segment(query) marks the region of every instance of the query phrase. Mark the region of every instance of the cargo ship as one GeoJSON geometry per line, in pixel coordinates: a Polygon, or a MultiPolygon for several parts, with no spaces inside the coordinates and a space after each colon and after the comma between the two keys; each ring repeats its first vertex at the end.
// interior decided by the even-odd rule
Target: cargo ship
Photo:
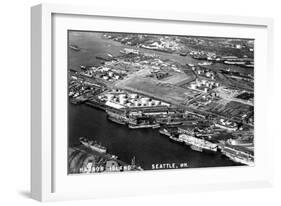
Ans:
{"type": "Polygon", "coordinates": [[[179,139],[183,141],[185,144],[190,146],[190,148],[196,151],[202,152],[204,151],[208,151],[217,152],[218,148],[217,144],[213,143],[210,142],[203,139],[199,138],[186,134],[180,134],[179,137],[179,139]]]}
{"type": "Polygon", "coordinates": [[[116,124],[126,125],[126,121],[123,120],[119,118],[115,118],[111,116],[108,116],[108,119],[113,122],[118,123],[116,124]]]}
{"type": "Polygon", "coordinates": [[[239,61],[224,61],[225,64],[234,65],[245,65],[246,63],[247,62],[239,61]]]}
{"type": "Polygon", "coordinates": [[[154,124],[140,124],[134,125],[136,124],[131,124],[129,123],[128,127],[132,129],[148,128],[159,128],[160,126],[158,123],[154,124]]]}
{"type": "Polygon", "coordinates": [[[139,54],[139,51],[135,49],[125,48],[122,50],[120,50],[120,53],[125,54],[139,54]]]}
{"type": "Polygon", "coordinates": [[[244,151],[237,149],[233,147],[228,146],[224,146],[222,149],[222,154],[223,154],[230,159],[235,162],[250,166],[254,166],[254,155],[249,152],[244,151]]]}
{"type": "Polygon", "coordinates": [[[167,121],[169,122],[165,122],[164,124],[170,126],[174,126],[181,125],[184,123],[181,121],[167,121]]]}
{"type": "Polygon", "coordinates": [[[79,139],[81,144],[93,150],[94,151],[101,153],[106,153],[107,151],[106,147],[103,146],[92,140],[88,140],[88,139],[84,137],[80,137],[79,139]]]}
{"type": "Polygon", "coordinates": [[[122,113],[121,114],[119,110],[119,114],[116,110],[115,112],[107,109],[107,111],[106,109],[107,117],[109,120],[118,124],[124,125],[127,124],[128,120],[122,113]]]}

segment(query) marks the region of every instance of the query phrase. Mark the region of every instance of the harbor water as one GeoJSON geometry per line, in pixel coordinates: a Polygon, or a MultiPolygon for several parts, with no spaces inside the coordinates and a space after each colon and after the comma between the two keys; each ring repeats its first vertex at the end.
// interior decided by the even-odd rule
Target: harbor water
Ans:
{"type": "Polygon", "coordinates": [[[152,164],[170,164],[174,163],[178,164],[183,163],[187,163],[188,167],[195,168],[202,167],[231,166],[238,165],[219,153],[205,153],[194,151],[187,146],[171,141],[168,137],[163,135],[158,132],[158,129],[153,129],[149,128],[145,129],[130,129],[125,125],[120,125],[108,120],[104,111],[90,107],[86,105],[77,105],[69,104],[69,126],[68,130],[69,138],[69,146],[74,146],[79,144],[79,137],[83,136],[97,141],[107,148],[109,153],[116,155],[123,161],[130,163],[132,158],[136,157],[136,163],[140,165],[143,169],[148,170],[152,169],[152,164]]]}

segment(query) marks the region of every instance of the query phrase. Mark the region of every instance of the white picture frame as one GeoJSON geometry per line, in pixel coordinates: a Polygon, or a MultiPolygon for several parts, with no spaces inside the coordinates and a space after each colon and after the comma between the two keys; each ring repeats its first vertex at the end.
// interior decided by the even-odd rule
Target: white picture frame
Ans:
{"type": "MultiPolygon", "coordinates": [[[[206,191],[217,189],[235,189],[251,187],[265,187],[272,186],[273,178],[273,143],[274,135],[270,130],[269,117],[266,112],[272,103],[271,95],[269,91],[273,86],[270,79],[274,76],[273,65],[273,20],[268,18],[194,14],[173,12],[168,14],[160,11],[116,10],[109,8],[99,8],[83,6],[77,6],[50,4],[41,4],[31,8],[31,81],[31,106],[32,110],[31,119],[31,197],[40,201],[46,201],[106,197],[141,194],[198,191],[206,191]],[[56,95],[66,86],[57,82],[60,74],[53,70],[57,66],[54,62],[56,52],[54,43],[55,31],[62,21],[55,20],[56,16],[60,16],[70,18],[74,17],[83,18],[95,18],[100,17],[109,20],[136,21],[141,22],[148,21],[166,23],[179,23],[180,27],[188,23],[210,25],[219,25],[220,29],[213,31],[219,36],[228,34],[222,32],[221,27],[237,28],[242,27],[256,28],[261,30],[261,48],[265,50],[260,53],[262,60],[255,62],[260,71],[255,72],[255,92],[257,96],[255,100],[255,129],[255,135],[266,138],[264,142],[260,143],[259,138],[256,142],[257,161],[255,166],[250,168],[220,168],[192,169],[176,171],[165,171],[121,174],[112,174],[89,176],[75,176],[69,179],[66,172],[59,169],[61,157],[65,150],[58,152],[60,143],[56,141],[57,122],[66,118],[57,119],[56,112],[65,112],[62,105],[56,105],[56,95]],[[100,189],[89,187],[81,188],[78,182],[100,184],[100,189]],[[73,184],[72,190],[66,190],[67,184],[73,184]],[[131,181],[137,181],[138,186],[130,185],[131,181]],[[265,81],[267,85],[267,91],[262,85],[265,81]],[[194,177],[191,182],[188,177],[194,177]],[[116,185],[109,183],[115,181],[116,185]],[[169,181],[175,177],[174,181],[169,181]]],[[[73,25],[77,27],[77,22],[71,22],[65,26],[73,25]]],[[[81,19],[76,20],[81,23],[81,19]]]]}

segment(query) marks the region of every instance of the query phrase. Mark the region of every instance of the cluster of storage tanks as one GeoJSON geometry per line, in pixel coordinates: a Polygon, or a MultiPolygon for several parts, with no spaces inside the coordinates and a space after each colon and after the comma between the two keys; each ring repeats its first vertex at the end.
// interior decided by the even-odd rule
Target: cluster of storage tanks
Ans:
{"type": "Polygon", "coordinates": [[[149,97],[142,96],[138,94],[134,93],[121,93],[117,94],[111,93],[107,93],[105,94],[104,95],[104,100],[119,104],[124,106],[131,107],[146,107],[165,106],[170,106],[169,104],[149,97]]]}
{"type": "Polygon", "coordinates": [[[205,91],[203,92],[207,92],[211,89],[215,88],[219,86],[219,83],[218,82],[210,81],[209,81],[205,79],[199,80],[197,79],[196,81],[191,83],[190,86],[191,89],[199,89],[205,91]]]}

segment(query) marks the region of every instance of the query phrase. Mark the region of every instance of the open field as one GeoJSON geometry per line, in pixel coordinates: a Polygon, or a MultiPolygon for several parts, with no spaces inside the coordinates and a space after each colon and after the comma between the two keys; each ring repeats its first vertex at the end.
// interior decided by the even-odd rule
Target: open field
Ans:
{"type": "Polygon", "coordinates": [[[171,75],[168,77],[160,80],[161,82],[175,85],[181,85],[179,84],[189,83],[189,82],[194,80],[196,78],[194,74],[193,76],[193,73],[190,73],[190,75],[186,75],[185,73],[177,72],[170,72],[171,75]]]}
{"type": "Polygon", "coordinates": [[[160,80],[155,79],[148,76],[150,74],[150,70],[151,69],[147,68],[130,75],[123,80],[116,82],[115,87],[136,92],[168,102],[176,105],[181,104],[190,99],[194,97],[195,93],[191,90],[182,88],[175,85],[181,82],[186,82],[193,81],[194,77],[193,73],[189,76],[184,73],[176,72],[171,72],[172,75],[167,78],[160,80]]]}
{"type": "Polygon", "coordinates": [[[194,94],[189,90],[181,88],[171,84],[163,83],[162,83],[158,81],[154,81],[153,79],[144,77],[142,76],[135,76],[133,77],[119,82],[115,85],[117,86],[124,89],[129,90],[136,92],[159,99],[175,104],[180,104],[187,100],[188,99],[192,98],[194,94]]]}
{"type": "Polygon", "coordinates": [[[149,96],[154,96],[159,99],[176,104],[179,104],[183,102],[187,99],[190,98],[191,93],[186,90],[182,88],[177,87],[173,85],[169,84],[158,83],[154,81],[152,81],[146,78],[138,78],[136,79],[132,79],[132,81],[125,85],[124,84],[124,89],[132,90],[149,96]]]}

